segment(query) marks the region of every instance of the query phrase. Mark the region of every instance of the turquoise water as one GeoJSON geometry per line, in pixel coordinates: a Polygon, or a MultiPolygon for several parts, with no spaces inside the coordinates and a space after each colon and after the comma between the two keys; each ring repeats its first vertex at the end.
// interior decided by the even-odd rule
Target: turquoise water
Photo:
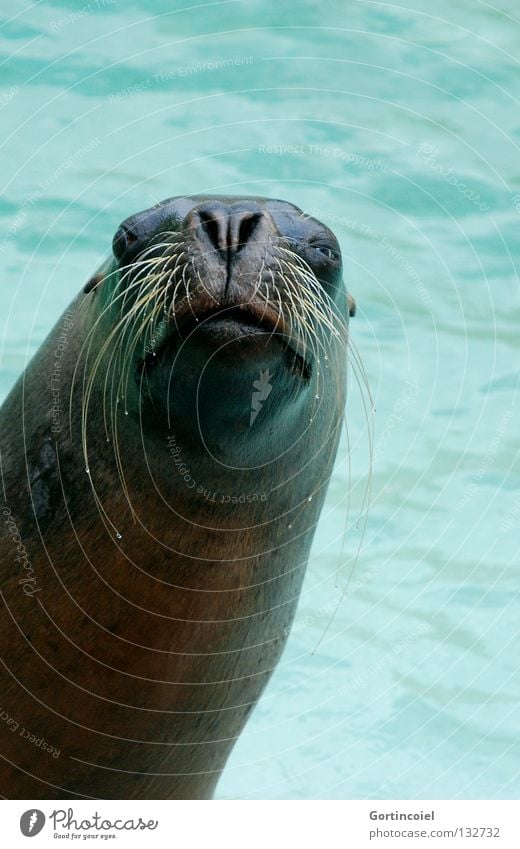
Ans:
{"type": "Polygon", "coordinates": [[[276,673],[232,755],[218,789],[218,798],[518,798],[520,761],[518,648],[520,503],[518,459],[518,372],[520,185],[520,10],[513,1],[443,0],[288,2],[241,0],[186,6],[175,0],[34,3],[6,0],[2,3],[0,94],[1,149],[0,254],[3,299],[0,391],[3,397],[59,314],[108,250],[118,221],[166,196],[204,192],[259,194],[287,199],[327,221],[341,239],[349,287],[359,304],[351,329],[373,392],[367,415],[374,432],[371,504],[365,521],[364,496],[369,479],[367,424],[362,398],[353,380],[348,405],[351,504],[345,549],[341,550],[350,472],[344,444],[317,537],[295,627],[276,673]]]}

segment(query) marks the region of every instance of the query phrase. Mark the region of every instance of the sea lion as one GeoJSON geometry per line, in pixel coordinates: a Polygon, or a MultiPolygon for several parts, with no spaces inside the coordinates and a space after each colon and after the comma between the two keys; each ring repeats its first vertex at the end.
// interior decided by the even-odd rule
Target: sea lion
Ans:
{"type": "Polygon", "coordinates": [[[231,749],[279,659],[294,614],[313,537],[335,457],[344,409],[348,315],[354,311],[342,283],[342,261],[337,239],[327,227],[289,203],[257,197],[197,196],[171,198],[125,220],[114,236],[112,254],[58,322],[9,395],[0,412],[2,490],[0,666],[0,794],[10,798],[210,799],[231,749]]]}

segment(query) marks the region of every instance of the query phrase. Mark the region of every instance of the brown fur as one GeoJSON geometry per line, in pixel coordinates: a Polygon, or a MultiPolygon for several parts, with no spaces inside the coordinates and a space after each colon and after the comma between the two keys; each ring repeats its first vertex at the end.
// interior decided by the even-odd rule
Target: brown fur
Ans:
{"type": "MultiPolygon", "coordinates": [[[[344,399],[342,354],[332,353],[324,400],[307,437],[290,446],[281,461],[242,472],[216,461],[178,437],[192,481],[220,494],[252,496],[244,503],[214,501],[187,486],[173,465],[165,428],[143,428],[139,415],[117,412],[120,456],[133,514],[122,487],[112,439],[109,443],[103,426],[101,377],[95,385],[88,416],[89,474],[81,446],[82,368],[90,363],[83,346],[100,313],[100,289],[92,287],[72,304],[73,324],[68,333],[59,385],[63,410],[59,432],[54,432],[49,387],[63,321],[59,321],[0,410],[4,513],[0,506],[0,534],[2,605],[0,612],[0,755],[0,793],[9,798],[210,798],[231,749],[279,660],[295,611],[312,540],[336,451],[344,399]],[[56,756],[37,742],[42,739],[60,755],[56,756]],[[79,380],[71,396],[74,369],[79,380]]],[[[280,419],[262,437],[267,444],[291,417],[282,411],[280,419]]],[[[95,352],[107,334],[102,323],[92,341],[95,352]]],[[[310,400],[306,400],[297,417],[309,421],[310,400]]]]}

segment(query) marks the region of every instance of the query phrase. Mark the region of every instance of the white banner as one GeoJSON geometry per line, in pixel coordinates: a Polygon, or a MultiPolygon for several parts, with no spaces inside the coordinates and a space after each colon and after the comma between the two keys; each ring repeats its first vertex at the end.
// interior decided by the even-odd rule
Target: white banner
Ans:
{"type": "Polygon", "coordinates": [[[7,847],[31,846],[41,847],[76,844],[126,846],[199,848],[209,846],[213,849],[291,849],[356,849],[393,847],[400,849],[472,847],[506,849],[520,849],[519,803],[515,801],[233,801],[200,802],[196,801],[62,801],[4,801],[0,803],[1,845],[7,847]]]}

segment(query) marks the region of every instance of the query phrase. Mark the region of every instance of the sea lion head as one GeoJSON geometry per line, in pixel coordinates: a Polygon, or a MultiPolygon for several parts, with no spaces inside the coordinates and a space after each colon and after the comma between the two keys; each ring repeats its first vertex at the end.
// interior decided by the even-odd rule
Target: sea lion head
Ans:
{"type": "Polygon", "coordinates": [[[258,197],[210,196],[172,197],[124,220],[113,238],[113,267],[100,288],[102,303],[117,331],[117,352],[111,362],[122,373],[116,387],[127,412],[140,416],[148,431],[183,433],[186,439],[198,439],[224,453],[244,433],[251,444],[283,417],[285,435],[299,422],[297,430],[307,427],[326,396],[338,408],[343,394],[339,388],[346,365],[347,322],[354,306],[344,290],[341,251],[335,235],[327,226],[288,202],[258,197]]]}

